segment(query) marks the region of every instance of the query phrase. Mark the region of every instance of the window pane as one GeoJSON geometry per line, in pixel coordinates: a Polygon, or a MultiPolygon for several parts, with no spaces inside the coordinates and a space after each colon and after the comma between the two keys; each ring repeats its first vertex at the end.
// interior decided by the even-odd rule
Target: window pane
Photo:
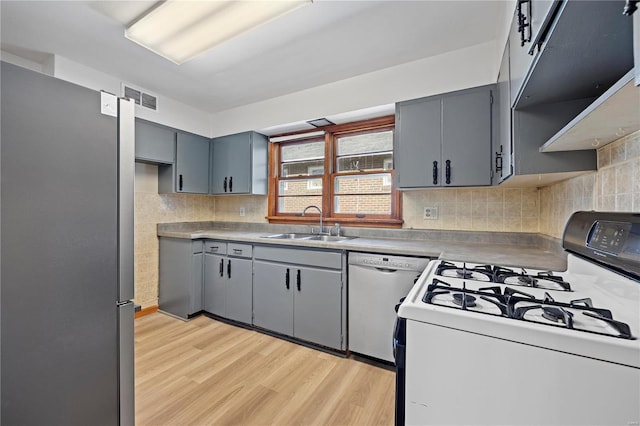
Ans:
{"type": "MultiPolygon", "coordinates": [[[[322,206],[322,196],[308,196],[304,197],[278,197],[278,213],[301,213],[307,206],[311,205],[322,206]]],[[[316,213],[317,215],[317,210],[310,210],[308,214],[316,213]]]]}
{"type": "Polygon", "coordinates": [[[324,158],[325,141],[316,141],[314,142],[299,143],[283,145],[281,149],[281,162],[304,161],[314,159],[320,159],[324,158]]]}
{"type": "Polygon", "coordinates": [[[392,152],[384,152],[386,153],[381,153],[365,155],[359,155],[340,157],[337,160],[337,172],[352,171],[390,170],[393,169],[393,156],[392,152]]]}
{"type": "Polygon", "coordinates": [[[391,195],[376,195],[364,194],[362,195],[338,195],[334,197],[334,203],[335,213],[344,214],[378,214],[387,215],[391,214],[391,195]]]}
{"type": "Polygon", "coordinates": [[[336,194],[351,194],[390,193],[391,189],[391,177],[390,173],[383,173],[379,174],[373,174],[350,176],[336,176],[334,182],[334,189],[336,194]]]}
{"type": "Polygon", "coordinates": [[[298,162],[283,163],[282,166],[281,176],[284,177],[305,176],[316,175],[322,175],[324,172],[324,160],[308,160],[310,161],[298,162]]]}
{"type": "Polygon", "coordinates": [[[375,132],[349,136],[345,136],[339,137],[337,142],[338,148],[337,156],[354,155],[389,151],[393,151],[393,131],[388,130],[386,131],[375,132]]]}
{"type": "Polygon", "coordinates": [[[311,195],[322,195],[322,179],[296,179],[294,180],[279,181],[279,190],[278,192],[280,196],[288,196],[311,195]]]}

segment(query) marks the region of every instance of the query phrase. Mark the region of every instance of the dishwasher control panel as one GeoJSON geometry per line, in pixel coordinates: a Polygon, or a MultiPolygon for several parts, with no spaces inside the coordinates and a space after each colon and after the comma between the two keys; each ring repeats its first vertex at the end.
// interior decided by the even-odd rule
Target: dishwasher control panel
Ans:
{"type": "Polygon", "coordinates": [[[426,258],[418,258],[386,255],[380,254],[359,253],[349,252],[349,265],[358,265],[389,269],[393,269],[410,270],[420,272],[423,270],[430,259],[426,258]]]}

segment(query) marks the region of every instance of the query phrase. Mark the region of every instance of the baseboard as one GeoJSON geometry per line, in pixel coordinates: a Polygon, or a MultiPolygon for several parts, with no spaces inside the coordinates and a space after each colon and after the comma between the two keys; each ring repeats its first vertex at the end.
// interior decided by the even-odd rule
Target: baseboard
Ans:
{"type": "Polygon", "coordinates": [[[135,318],[139,318],[156,312],[157,310],[158,312],[158,307],[157,305],[153,305],[142,309],[139,311],[135,313],[135,318]]]}

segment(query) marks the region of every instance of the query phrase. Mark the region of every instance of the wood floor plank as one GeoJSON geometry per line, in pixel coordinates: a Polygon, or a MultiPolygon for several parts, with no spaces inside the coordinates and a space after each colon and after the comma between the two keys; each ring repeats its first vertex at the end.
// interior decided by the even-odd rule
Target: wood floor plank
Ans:
{"type": "Polygon", "coordinates": [[[155,425],[393,425],[394,393],[394,372],[357,360],[343,358],[270,336],[256,331],[234,326],[201,316],[185,322],[158,312],[136,319],[136,424],[140,426],[155,425]]]}

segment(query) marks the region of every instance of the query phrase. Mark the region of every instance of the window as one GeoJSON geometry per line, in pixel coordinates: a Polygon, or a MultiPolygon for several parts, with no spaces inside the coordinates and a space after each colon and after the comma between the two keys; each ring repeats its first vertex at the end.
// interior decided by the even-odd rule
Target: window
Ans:
{"type": "Polygon", "coordinates": [[[393,116],[345,125],[334,125],[323,128],[326,135],[271,144],[269,221],[279,223],[295,223],[315,221],[318,213],[310,212],[302,218],[300,214],[308,205],[315,205],[322,208],[324,220],[329,223],[338,222],[350,225],[381,226],[401,226],[400,194],[393,186],[393,116]]]}

